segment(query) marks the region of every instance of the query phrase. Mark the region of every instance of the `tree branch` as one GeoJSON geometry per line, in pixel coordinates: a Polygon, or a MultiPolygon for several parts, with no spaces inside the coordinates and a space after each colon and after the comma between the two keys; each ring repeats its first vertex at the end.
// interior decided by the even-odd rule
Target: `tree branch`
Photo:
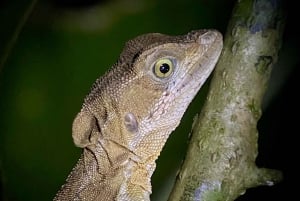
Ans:
{"type": "Polygon", "coordinates": [[[185,160],[169,199],[173,201],[182,200],[194,200],[209,201],[224,200],[228,201],[233,200],[245,192],[247,188],[263,185],[272,185],[282,179],[279,171],[256,167],[255,161],[257,154],[257,140],[258,136],[257,123],[261,115],[262,100],[267,87],[272,67],[277,60],[283,30],[283,26],[279,2],[274,0],[241,0],[236,3],[225,37],[223,51],[212,78],[207,100],[192,131],[192,135],[185,160]]]}

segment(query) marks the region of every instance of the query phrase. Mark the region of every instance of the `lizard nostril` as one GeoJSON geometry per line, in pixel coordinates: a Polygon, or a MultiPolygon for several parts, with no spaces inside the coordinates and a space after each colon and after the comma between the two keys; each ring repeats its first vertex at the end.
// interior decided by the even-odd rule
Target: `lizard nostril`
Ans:
{"type": "Polygon", "coordinates": [[[210,44],[214,42],[217,36],[217,33],[214,31],[210,31],[204,34],[199,37],[199,43],[201,44],[205,44],[203,45],[207,44],[210,44]]]}

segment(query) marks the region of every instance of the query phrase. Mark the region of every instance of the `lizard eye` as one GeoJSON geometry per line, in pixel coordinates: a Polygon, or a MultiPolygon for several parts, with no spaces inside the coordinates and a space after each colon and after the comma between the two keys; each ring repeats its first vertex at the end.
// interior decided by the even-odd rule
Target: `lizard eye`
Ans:
{"type": "Polygon", "coordinates": [[[174,69],[174,65],[172,60],[168,58],[161,58],[163,59],[159,59],[155,64],[153,70],[155,75],[159,78],[165,78],[171,75],[174,69]]]}

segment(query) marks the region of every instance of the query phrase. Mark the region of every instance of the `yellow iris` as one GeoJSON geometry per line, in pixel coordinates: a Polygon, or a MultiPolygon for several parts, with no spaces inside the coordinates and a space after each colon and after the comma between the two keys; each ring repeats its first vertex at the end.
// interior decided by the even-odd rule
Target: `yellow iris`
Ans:
{"type": "Polygon", "coordinates": [[[167,58],[163,58],[161,59],[160,59],[155,63],[154,68],[154,73],[157,77],[161,78],[165,78],[171,75],[174,69],[173,63],[171,59],[167,58]]]}

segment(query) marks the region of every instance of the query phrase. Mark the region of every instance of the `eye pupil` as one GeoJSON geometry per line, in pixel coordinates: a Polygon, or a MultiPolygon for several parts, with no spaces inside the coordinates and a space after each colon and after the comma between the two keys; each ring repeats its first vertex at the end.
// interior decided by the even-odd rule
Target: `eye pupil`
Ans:
{"type": "Polygon", "coordinates": [[[159,69],[161,73],[165,74],[169,72],[170,68],[169,64],[165,63],[164,63],[160,65],[159,69]]]}

